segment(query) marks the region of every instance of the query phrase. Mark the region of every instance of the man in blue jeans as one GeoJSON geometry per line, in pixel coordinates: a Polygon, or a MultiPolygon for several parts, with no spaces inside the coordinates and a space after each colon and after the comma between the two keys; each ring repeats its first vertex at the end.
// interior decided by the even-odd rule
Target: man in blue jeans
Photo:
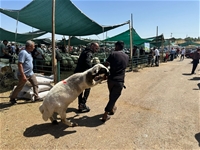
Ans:
{"type": "Polygon", "coordinates": [[[125,72],[129,62],[129,57],[123,51],[124,46],[124,42],[123,41],[119,41],[115,43],[115,51],[112,52],[106,60],[105,66],[110,66],[110,74],[108,77],[108,81],[107,81],[109,92],[109,100],[106,107],[105,108],[105,112],[103,115],[102,120],[103,122],[107,121],[110,117],[109,115],[113,115],[115,112],[117,108],[115,105],[116,102],[119,97],[120,97],[122,89],[123,89],[124,85],[125,72]]]}
{"type": "Polygon", "coordinates": [[[33,59],[31,53],[33,50],[35,45],[34,42],[29,40],[29,41],[26,42],[26,46],[24,50],[21,50],[18,56],[19,56],[18,61],[18,68],[19,72],[18,73],[18,77],[19,81],[17,86],[12,93],[10,97],[10,102],[11,104],[15,104],[17,103],[16,100],[18,93],[20,92],[27,81],[27,80],[31,83],[33,87],[34,97],[33,101],[38,101],[42,100],[38,95],[38,85],[36,77],[33,71],[33,59]]]}

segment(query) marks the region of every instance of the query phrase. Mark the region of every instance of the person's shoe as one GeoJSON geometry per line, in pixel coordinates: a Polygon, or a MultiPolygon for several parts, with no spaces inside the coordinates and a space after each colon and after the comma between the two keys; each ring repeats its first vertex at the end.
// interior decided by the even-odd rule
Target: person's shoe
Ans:
{"type": "Polygon", "coordinates": [[[90,110],[91,109],[87,106],[85,105],[87,104],[81,104],[78,106],[78,110],[80,113],[89,112],[90,110]]]}
{"type": "Polygon", "coordinates": [[[102,119],[100,120],[103,122],[105,122],[110,119],[110,115],[109,117],[108,112],[105,112],[103,115],[102,119]]]}
{"type": "Polygon", "coordinates": [[[10,99],[10,101],[9,102],[13,105],[17,103],[15,99],[10,99]]]}
{"type": "Polygon", "coordinates": [[[114,115],[117,109],[117,107],[115,105],[112,110],[113,111],[108,112],[108,115],[114,115]]]}
{"type": "Polygon", "coordinates": [[[33,99],[32,102],[37,102],[35,101],[39,102],[37,101],[43,101],[43,98],[38,98],[40,97],[33,99]]]}

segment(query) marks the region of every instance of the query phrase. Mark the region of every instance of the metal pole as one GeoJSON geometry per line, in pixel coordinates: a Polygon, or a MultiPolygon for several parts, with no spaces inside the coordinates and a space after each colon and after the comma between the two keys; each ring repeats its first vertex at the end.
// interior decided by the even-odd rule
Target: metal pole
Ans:
{"type": "Polygon", "coordinates": [[[57,62],[55,58],[56,54],[55,49],[55,0],[52,0],[52,66],[54,77],[54,84],[58,83],[57,82],[57,62]]]}

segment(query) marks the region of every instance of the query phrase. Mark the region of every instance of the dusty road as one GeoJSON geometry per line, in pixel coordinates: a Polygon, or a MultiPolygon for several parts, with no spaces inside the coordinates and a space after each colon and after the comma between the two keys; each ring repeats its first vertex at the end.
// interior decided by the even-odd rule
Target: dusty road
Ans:
{"type": "Polygon", "coordinates": [[[199,149],[198,142],[195,138],[195,134],[200,135],[200,101],[199,88],[198,84],[200,79],[199,72],[195,75],[189,75],[192,66],[188,58],[181,62],[177,59],[172,62],[163,63],[158,67],[153,67],[141,69],[137,72],[130,72],[126,73],[126,88],[117,102],[117,112],[111,119],[104,124],[99,120],[101,117],[108,99],[108,92],[106,83],[103,83],[93,88],[87,104],[92,108],[90,112],[82,114],[77,114],[77,100],[70,105],[66,116],[73,121],[78,123],[79,127],[68,127],[61,123],[55,126],[51,125],[50,121],[44,122],[38,109],[40,102],[36,103],[28,103],[20,100],[18,105],[10,106],[7,103],[9,99],[4,97],[8,96],[8,92],[1,92],[1,107],[0,111],[1,125],[1,138],[0,145],[2,150],[9,149],[59,149],[57,150],[66,149],[124,149],[128,150],[137,149],[145,150],[150,149],[176,149],[178,150],[199,149]]]}

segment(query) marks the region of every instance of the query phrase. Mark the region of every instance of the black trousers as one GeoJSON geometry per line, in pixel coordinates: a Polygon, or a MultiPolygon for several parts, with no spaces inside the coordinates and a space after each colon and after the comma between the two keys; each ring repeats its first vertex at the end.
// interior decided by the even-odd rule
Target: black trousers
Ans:
{"type": "Polygon", "coordinates": [[[181,54],[180,60],[184,60],[184,54],[181,54]]]}
{"type": "Polygon", "coordinates": [[[111,80],[108,80],[107,85],[108,83],[109,95],[109,100],[106,107],[105,106],[105,111],[108,112],[112,111],[113,108],[118,98],[120,97],[122,89],[123,89],[124,84],[123,82],[119,82],[111,80]]]}
{"type": "Polygon", "coordinates": [[[192,72],[191,72],[193,75],[198,65],[199,61],[200,60],[193,60],[193,63],[192,72]]]}
{"type": "Polygon", "coordinates": [[[155,56],[155,65],[158,66],[159,66],[159,60],[160,56],[155,56]]]}
{"type": "Polygon", "coordinates": [[[78,97],[78,104],[80,105],[81,104],[85,104],[90,93],[91,88],[87,89],[85,89],[78,97]]]}

